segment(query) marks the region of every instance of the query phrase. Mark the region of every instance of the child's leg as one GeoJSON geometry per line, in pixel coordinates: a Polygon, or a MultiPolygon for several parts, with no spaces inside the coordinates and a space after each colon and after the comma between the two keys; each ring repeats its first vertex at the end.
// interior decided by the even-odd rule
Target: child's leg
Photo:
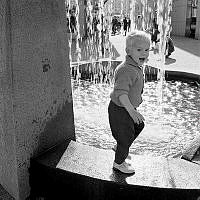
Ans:
{"type": "Polygon", "coordinates": [[[135,138],[134,141],[136,139],[143,129],[145,125],[144,122],[142,122],[139,124],[134,123],[135,131],[135,138]]]}
{"type": "Polygon", "coordinates": [[[143,122],[139,124],[134,123],[131,117],[129,116],[128,116],[126,121],[124,124],[123,130],[122,134],[119,135],[117,141],[117,147],[115,157],[115,162],[119,164],[123,162],[124,162],[127,157],[129,153],[129,149],[133,142],[138,136],[140,134],[144,127],[144,122],[143,122]]]}
{"type": "Polygon", "coordinates": [[[128,149],[124,143],[126,142],[121,142],[121,138],[123,139],[125,138],[121,137],[125,128],[123,128],[124,124],[125,123],[121,123],[125,120],[123,118],[124,112],[124,108],[118,106],[111,101],[110,100],[109,108],[108,106],[109,121],[112,134],[117,143],[117,149],[116,147],[115,158],[117,154],[117,158],[114,160],[119,164],[121,164],[126,158],[126,156],[128,149]]]}
{"type": "Polygon", "coordinates": [[[117,146],[115,156],[115,162],[118,164],[120,164],[124,162],[127,157],[129,153],[129,149],[134,140],[134,135],[131,128],[129,127],[125,127],[124,125],[124,131],[119,134],[117,140],[116,138],[117,144],[117,146]]]}
{"type": "Polygon", "coordinates": [[[112,133],[113,136],[117,142],[117,147],[115,155],[115,161],[118,165],[124,162],[128,155],[130,146],[142,130],[144,126],[144,123],[140,125],[135,125],[132,119],[128,113],[125,109],[116,105],[112,102],[110,102],[108,112],[109,110],[109,120],[112,133]]]}

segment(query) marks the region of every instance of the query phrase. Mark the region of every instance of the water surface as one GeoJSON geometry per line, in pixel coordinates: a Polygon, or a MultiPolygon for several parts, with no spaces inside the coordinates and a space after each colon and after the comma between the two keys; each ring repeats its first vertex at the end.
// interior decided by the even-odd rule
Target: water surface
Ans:
{"type": "MultiPolygon", "coordinates": [[[[186,146],[199,132],[199,122],[200,108],[199,89],[197,86],[177,81],[171,82],[168,81],[163,84],[161,93],[159,82],[146,82],[143,95],[143,102],[138,109],[145,118],[145,128],[139,136],[134,142],[129,151],[134,154],[162,156],[169,157],[179,157],[186,146]],[[163,96],[161,103],[160,99],[161,95],[163,96]]],[[[111,149],[115,142],[112,137],[109,125],[107,109],[109,101],[109,94],[112,88],[111,85],[102,83],[96,84],[86,81],[82,81],[78,84],[75,80],[72,80],[75,125],[77,141],[81,143],[105,149],[111,149]]]]}

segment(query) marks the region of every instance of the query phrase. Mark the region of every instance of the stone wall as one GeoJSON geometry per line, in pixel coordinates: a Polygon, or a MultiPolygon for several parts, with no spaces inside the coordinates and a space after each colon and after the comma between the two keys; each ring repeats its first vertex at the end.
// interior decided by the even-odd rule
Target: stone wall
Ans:
{"type": "Polygon", "coordinates": [[[64,1],[56,0],[1,0],[0,5],[0,41],[1,45],[0,50],[0,128],[0,184],[16,199],[25,199],[29,194],[29,177],[28,170],[30,157],[37,155],[47,149],[68,138],[75,139],[72,96],[71,86],[68,38],[64,1]]]}

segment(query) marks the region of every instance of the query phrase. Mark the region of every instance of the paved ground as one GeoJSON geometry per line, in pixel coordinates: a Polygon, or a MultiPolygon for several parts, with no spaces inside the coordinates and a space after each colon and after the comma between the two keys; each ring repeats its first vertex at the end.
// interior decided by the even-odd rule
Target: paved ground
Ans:
{"type": "MultiPolygon", "coordinates": [[[[190,39],[192,38],[180,37],[172,37],[175,47],[175,52],[173,52],[171,56],[167,59],[166,60],[165,65],[165,69],[168,70],[176,71],[180,71],[198,74],[200,75],[200,40],[190,39]]],[[[117,50],[118,54],[118,55],[116,59],[122,60],[124,58],[125,52],[124,50],[125,46],[124,47],[125,41],[125,36],[119,35],[115,35],[117,36],[111,36],[111,41],[116,52],[117,50]]],[[[154,64],[153,57],[153,52],[151,52],[150,56],[150,60],[149,62],[154,64]]]]}
{"type": "Polygon", "coordinates": [[[175,51],[171,56],[172,59],[175,59],[175,62],[165,66],[168,69],[181,71],[193,73],[198,74],[200,74],[200,40],[196,40],[188,38],[182,37],[174,37],[175,51]]]}

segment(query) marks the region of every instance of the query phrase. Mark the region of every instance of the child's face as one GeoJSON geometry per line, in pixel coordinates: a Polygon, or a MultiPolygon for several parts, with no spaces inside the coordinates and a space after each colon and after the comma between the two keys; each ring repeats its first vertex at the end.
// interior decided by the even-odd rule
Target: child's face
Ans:
{"type": "Polygon", "coordinates": [[[150,43],[150,42],[145,41],[137,39],[138,40],[133,41],[133,43],[132,48],[129,48],[128,53],[128,55],[132,57],[132,59],[139,65],[143,65],[145,61],[146,62],[149,55],[150,43]]]}

